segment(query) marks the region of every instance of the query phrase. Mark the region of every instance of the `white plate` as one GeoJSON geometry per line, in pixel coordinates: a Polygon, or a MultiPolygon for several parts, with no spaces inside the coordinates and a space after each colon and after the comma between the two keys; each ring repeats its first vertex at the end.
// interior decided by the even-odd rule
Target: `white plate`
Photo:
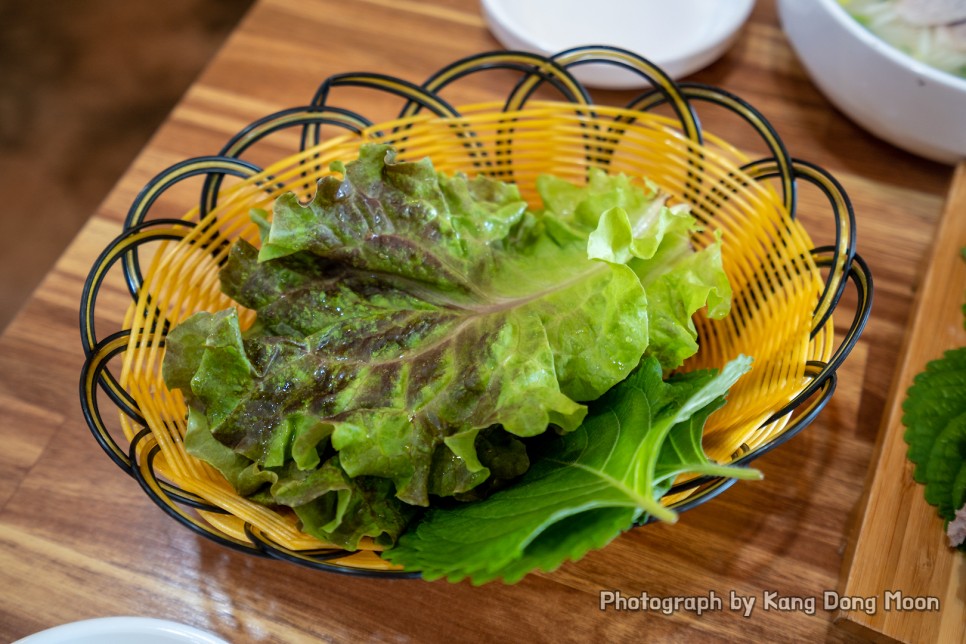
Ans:
{"type": "Polygon", "coordinates": [[[228,644],[226,641],[208,632],[189,626],[166,620],[138,617],[106,617],[75,622],[51,628],[18,640],[15,644],[216,644],[228,644]]]}
{"type": "MultiPolygon", "coordinates": [[[[754,6],[754,0],[481,0],[483,15],[492,33],[506,48],[548,55],[580,45],[608,45],[630,50],[650,60],[676,79],[703,68],[721,56],[733,42],[754,6]]],[[[644,87],[648,84],[638,75],[625,69],[609,65],[574,66],[571,71],[584,84],[594,87],[624,89],[644,87]]]]}

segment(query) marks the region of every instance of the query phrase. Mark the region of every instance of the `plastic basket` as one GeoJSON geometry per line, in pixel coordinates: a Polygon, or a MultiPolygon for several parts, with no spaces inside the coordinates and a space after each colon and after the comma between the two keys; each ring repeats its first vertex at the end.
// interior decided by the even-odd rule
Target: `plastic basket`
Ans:
{"type": "MultiPolygon", "coordinates": [[[[234,304],[219,289],[217,273],[234,238],[258,242],[257,227],[248,219],[251,208],[269,208],[275,197],[289,190],[308,198],[331,161],[354,159],[362,142],[391,142],[405,161],[429,156],[438,171],[488,175],[515,183],[532,204],[536,177],[546,172],[580,182],[591,167],[651,179],[678,200],[688,202],[703,228],[692,240],[698,247],[723,234],[723,261],[734,291],[733,313],[718,322],[697,315],[700,350],[683,369],[718,367],[739,353],[755,356],[755,367],[729,393],[729,403],[710,418],[704,436],[706,452],[721,463],[746,463],[779,445],[805,427],[827,403],[835,388],[835,372],[859,337],[871,309],[871,274],[855,252],[855,221],[848,198],[836,180],[819,167],[790,158],[774,129],[753,107],[723,90],[697,84],[675,84],[657,67],[631,53],[607,47],[583,47],[548,58],[516,52],[490,52],[455,62],[419,86],[379,74],[343,74],[326,79],[310,104],[266,116],[234,136],[216,156],[187,159],[156,176],[133,201],[122,232],[95,261],[83,291],[80,314],[81,337],[86,355],[80,386],[81,405],[93,435],[116,464],[132,476],[162,509],[195,532],[232,548],[336,572],[397,576],[413,575],[393,569],[371,547],[348,553],[300,532],[295,516],[240,498],[216,470],[184,452],[185,406],[179,392],[168,391],[159,373],[167,330],[198,310],[218,311],[234,304]],[[590,61],[622,65],[647,77],[654,87],[623,107],[596,106],[567,69],[590,61]],[[496,68],[520,71],[520,80],[503,101],[453,108],[439,94],[446,85],[478,72],[496,68]],[[737,114],[760,135],[771,155],[751,160],[725,141],[701,130],[696,108],[706,102],[737,114]],[[357,86],[394,94],[406,101],[398,119],[374,125],[357,113],[328,104],[331,93],[340,86],[357,86]],[[815,185],[828,196],[835,243],[816,248],[796,215],[796,186],[801,180],[815,185]],[[95,332],[95,309],[100,288],[117,262],[132,300],[120,329],[103,338],[95,332]],[[150,218],[151,209],[175,183],[203,174],[199,205],[180,219],[150,218]],[[263,170],[242,157],[254,143],[293,128],[301,136],[299,149],[263,170]],[[847,331],[836,339],[832,316],[850,278],[857,292],[847,331]],[[118,409],[120,431],[109,430],[100,410],[98,389],[118,409]],[[536,100],[540,85],[553,87],[563,100],[536,100]],[[322,125],[343,127],[345,134],[321,139],[322,125]],[[660,105],[669,105],[671,117],[654,112],[660,105]]],[[[679,481],[664,500],[680,512],[710,499],[733,483],[732,479],[694,478],[679,481]]],[[[253,312],[241,310],[242,324],[250,323],[253,312]]]]}

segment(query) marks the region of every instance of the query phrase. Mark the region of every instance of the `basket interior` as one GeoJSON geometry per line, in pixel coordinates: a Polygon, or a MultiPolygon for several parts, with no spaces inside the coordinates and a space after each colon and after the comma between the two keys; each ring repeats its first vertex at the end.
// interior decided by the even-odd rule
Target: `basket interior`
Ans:
{"type": "MultiPolygon", "coordinates": [[[[807,362],[828,360],[834,348],[831,319],[815,330],[816,311],[826,282],[812,258],[812,240],[769,185],[753,180],[738,168],[748,160],[719,139],[707,134],[701,147],[682,135],[671,120],[652,114],[620,109],[534,101],[523,111],[503,112],[497,103],[463,107],[459,118],[422,115],[370,127],[358,135],[344,135],[282,160],[257,175],[220,191],[217,205],[201,220],[197,209],[183,217],[198,223],[182,241],[163,241],[144,272],[142,289],[127,313],[124,327],[131,331],[119,381],[136,402],[159,449],[152,466],[166,481],[224,510],[224,514],[202,512],[211,527],[238,540],[246,540],[246,525],[273,543],[292,551],[316,550],[327,546],[300,531],[294,514],[276,511],[238,496],[216,470],[188,455],[183,448],[186,408],[179,391],[168,391],[161,377],[164,332],[197,311],[215,311],[237,305],[219,290],[218,270],[231,241],[240,237],[258,245],[258,229],[248,216],[253,208],[271,209],[272,201],[282,193],[294,191],[305,201],[313,194],[316,180],[329,173],[329,162],[353,160],[362,142],[393,143],[402,161],[430,157],[436,169],[448,173],[485,174],[517,184],[527,202],[539,207],[535,189],[536,177],[549,173],[582,184],[590,167],[654,181],[678,202],[688,202],[703,226],[693,240],[700,247],[722,234],[724,266],[735,292],[732,313],[718,322],[696,316],[700,350],[682,369],[718,368],[740,353],[754,357],[753,369],[730,391],[728,404],[709,418],[703,443],[710,457],[724,464],[778,436],[790,417],[769,420],[808,385],[807,362]]],[[[356,553],[350,561],[352,566],[379,569],[389,566],[371,553],[356,553]]],[[[141,429],[122,413],[122,425],[129,441],[141,429]]],[[[243,327],[252,323],[255,313],[238,307],[243,327]]]]}

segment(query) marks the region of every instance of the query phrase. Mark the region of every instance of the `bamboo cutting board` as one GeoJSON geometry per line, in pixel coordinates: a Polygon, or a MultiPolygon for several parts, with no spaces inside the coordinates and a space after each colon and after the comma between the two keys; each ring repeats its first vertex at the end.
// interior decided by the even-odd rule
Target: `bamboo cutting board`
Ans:
{"type": "Polygon", "coordinates": [[[838,600],[847,610],[839,609],[835,623],[846,629],[877,640],[909,642],[966,642],[966,554],[948,548],[942,522],[934,508],[924,500],[923,487],[912,480],[912,465],[906,458],[906,444],[903,439],[902,403],[915,375],[947,349],[966,345],[961,306],[966,299],[966,265],[960,253],[966,245],[966,161],[957,168],[937,232],[929,265],[917,297],[876,452],[871,465],[863,514],[851,542],[851,557],[846,557],[838,600]],[[853,605],[845,605],[841,598],[859,598],[853,605]]]}

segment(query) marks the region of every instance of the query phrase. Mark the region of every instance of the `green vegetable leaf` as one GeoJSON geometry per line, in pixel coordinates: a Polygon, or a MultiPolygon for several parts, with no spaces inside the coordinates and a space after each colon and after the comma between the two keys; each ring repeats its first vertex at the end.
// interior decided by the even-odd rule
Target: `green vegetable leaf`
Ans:
{"type": "Polygon", "coordinates": [[[949,521],[955,516],[956,510],[963,506],[956,485],[957,476],[966,462],[966,414],[960,414],[948,422],[946,426],[937,436],[930,452],[926,465],[926,476],[925,499],[931,504],[936,506],[940,516],[949,521]]]}
{"type": "MultiPolygon", "coordinates": [[[[255,215],[264,239],[260,250],[243,241],[236,244],[221,275],[223,290],[238,302],[257,311],[257,324],[243,335],[231,313],[198,314],[170,335],[164,369],[168,385],[183,389],[189,404],[205,412],[207,427],[219,443],[262,467],[279,467],[294,457],[292,446],[324,435],[348,477],[371,476],[391,480],[398,497],[409,504],[428,505],[429,495],[462,495],[487,479],[499,455],[484,465],[476,451],[479,432],[497,426],[517,437],[535,436],[552,424],[567,432],[579,425],[590,402],[627,376],[649,345],[649,316],[656,314],[637,272],[617,258],[647,256],[653,261],[671,246],[678,276],[689,270],[690,240],[691,217],[679,209],[668,209],[656,190],[636,187],[627,178],[594,173],[571,210],[530,214],[514,186],[486,179],[438,175],[427,160],[416,163],[396,162],[391,147],[363,146],[359,160],[338,168],[344,176],[323,178],[311,203],[303,205],[292,194],[277,200],[270,226],[261,212],[255,215]]],[[[674,319],[709,292],[707,283],[689,278],[653,289],[674,319]]],[[[673,347],[655,348],[657,354],[682,353],[676,338],[673,347]]],[[[321,462],[310,441],[306,460],[321,462]]]]}
{"type": "Polygon", "coordinates": [[[419,524],[402,537],[397,546],[382,555],[390,561],[421,572],[428,579],[445,577],[454,582],[467,577],[477,584],[501,577],[511,583],[533,569],[550,571],[568,559],[578,559],[591,549],[602,547],[646,513],[663,520],[675,521],[676,515],[659,503],[677,472],[695,471],[747,478],[758,477],[757,471],[740,468],[724,468],[710,463],[700,448],[700,437],[705,418],[722,404],[722,396],[750,366],[750,359],[741,357],[728,364],[718,376],[707,372],[680,375],[664,383],[660,364],[653,358],[646,359],[638,369],[594,404],[590,414],[576,431],[554,438],[518,483],[479,502],[443,509],[430,509],[419,524]]]}
{"type": "MultiPolygon", "coordinates": [[[[352,163],[332,165],[336,174],[320,181],[314,198],[303,205],[293,193],[279,197],[270,213],[252,212],[261,236],[260,248],[243,240],[236,242],[220,275],[223,292],[257,313],[254,325],[242,332],[236,310],[196,314],[168,333],[162,373],[168,386],[182,391],[189,408],[186,449],[219,469],[243,496],[294,508],[307,532],[349,548],[365,535],[391,544],[406,527],[415,506],[428,506],[431,498],[479,499],[525,473],[531,462],[521,439],[540,435],[550,427],[563,434],[579,428],[591,403],[626,378],[646,354],[657,358],[665,373],[697,350],[690,316],[704,305],[714,317],[726,313],[731,297],[717,244],[695,252],[690,239],[696,223],[684,206],[668,207],[658,188],[593,170],[585,187],[546,177],[539,182],[545,210],[528,210],[516,187],[486,178],[437,174],[429,161],[398,162],[389,146],[368,145],[352,163]]],[[[662,513],[656,500],[681,468],[653,466],[634,508],[662,513]]],[[[553,528],[540,538],[540,548],[580,550],[601,537],[553,528]]],[[[678,445],[677,457],[715,470],[703,457],[698,443],[678,445]]],[[[602,521],[615,525],[615,514],[601,510],[602,521]]],[[[707,414],[693,413],[698,431],[707,414]]]]}
{"type": "Polygon", "coordinates": [[[916,376],[903,404],[903,423],[906,427],[905,439],[909,446],[908,457],[915,465],[914,479],[923,484],[926,480],[927,463],[933,444],[940,433],[952,419],[966,412],[966,396],[961,395],[966,389],[966,347],[945,352],[943,358],[929,362],[925,370],[916,376]]]}
{"type": "MultiPolygon", "coordinates": [[[[966,550],[966,457],[966,362],[966,347],[960,347],[945,352],[941,358],[929,362],[924,370],[916,375],[903,403],[904,438],[908,446],[907,456],[914,465],[913,479],[925,485],[925,500],[937,508],[938,515],[944,519],[951,546],[966,550]]],[[[966,259],[966,248],[960,248],[961,257],[966,259]]],[[[966,315],[966,305],[962,305],[962,310],[966,315]]]]}
{"type": "Polygon", "coordinates": [[[929,503],[936,506],[940,516],[949,521],[962,506],[966,495],[966,402],[966,347],[947,351],[942,358],[929,362],[925,370],[916,376],[903,404],[903,423],[906,427],[904,438],[908,445],[907,457],[915,464],[914,479],[925,485],[925,497],[929,503]]]}
{"type": "Polygon", "coordinates": [[[301,521],[303,530],[335,545],[351,550],[356,549],[360,539],[367,536],[384,546],[392,545],[415,513],[415,509],[393,498],[391,481],[373,477],[348,478],[335,455],[319,468],[307,472],[290,465],[290,476],[281,477],[271,491],[274,501],[292,507],[301,521]]]}
{"type": "Polygon", "coordinates": [[[631,266],[647,292],[647,309],[650,338],[647,353],[658,358],[667,373],[676,368],[697,351],[697,333],[691,317],[706,306],[708,317],[721,319],[730,312],[732,290],[723,269],[720,239],[697,252],[693,249],[689,235],[697,226],[686,205],[666,206],[666,196],[649,184],[649,192],[642,191],[623,176],[610,176],[598,169],[591,169],[586,186],[578,187],[555,177],[541,177],[537,188],[546,206],[544,216],[552,215],[559,220],[550,233],[558,238],[588,238],[587,249],[590,258],[631,266]]]}
{"type": "Polygon", "coordinates": [[[952,506],[958,510],[966,507],[966,457],[964,457],[959,466],[959,468],[953,480],[951,495],[952,506]]]}

